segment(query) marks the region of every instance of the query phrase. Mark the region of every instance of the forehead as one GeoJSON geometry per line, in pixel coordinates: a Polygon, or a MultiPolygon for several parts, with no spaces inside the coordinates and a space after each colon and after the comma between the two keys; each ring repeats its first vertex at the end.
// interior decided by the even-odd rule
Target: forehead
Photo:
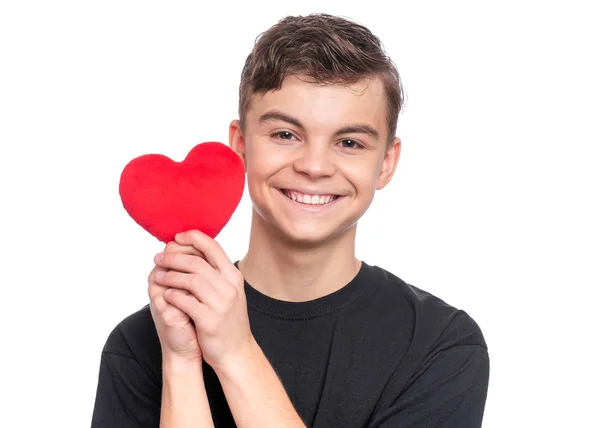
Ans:
{"type": "Polygon", "coordinates": [[[247,114],[248,122],[255,122],[264,113],[270,110],[282,111],[300,120],[305,126],[323,130],[355,122],[366,122],[379,129],[384,129],[387,121],[386,95],[384,85],[380,78],[366,78],[351,84],[323,84],[312,81],[307,76],[298,76],[292,75],[284,79],[281,89],[268,91],[264,94],[256,94],[252,97],[247,114]]]}

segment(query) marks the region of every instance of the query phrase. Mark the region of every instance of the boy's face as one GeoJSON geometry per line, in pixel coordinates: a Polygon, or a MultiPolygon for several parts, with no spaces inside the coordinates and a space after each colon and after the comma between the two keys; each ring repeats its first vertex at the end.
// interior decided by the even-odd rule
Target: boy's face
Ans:
{"type": "Polygon", "coordinates": [[[275,231],[296,242],[313,245],[338,237],[352,229],[371,203],[376,189],[381,189],[388,183],[394,172],[400,152],[400,142],[398,138],[388,147],[386,96],[382,82],[378,79],[364,80],[350,86],[313,84],[290,75],[284,81],[281,89],[254,96],[246,115],[245,129],[243,134],[238,120],[233,121],[230,127],[230,143],[233,149],[240,154],[246,165],[248,189],[260,224],[275,231]]]}

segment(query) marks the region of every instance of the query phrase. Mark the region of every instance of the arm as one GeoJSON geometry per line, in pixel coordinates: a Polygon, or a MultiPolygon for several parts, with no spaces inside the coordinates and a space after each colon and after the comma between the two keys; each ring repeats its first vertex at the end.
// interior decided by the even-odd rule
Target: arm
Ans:
{"type": "MultiPolygon", "coordinates": [[[[167,272],[156,265],[151,272],[148,279],[149,285],[148,289],[151,312],[160,342],[162,357],[162,390],[160,410],[160,428],[208,428],[214,426],[205,386],[202,367],[203,356],[197,340],[194,324],[187,314],[168,304],[165,298],[168,291],[177,294],[186,294],[179,290],[171,290],[157,283],[157,278],[167,272]]],[[[186,247],[171,243],[164,248],[166,252],[185,254],[199,254],[190,246],[186,247]]]]}
{"type": "MultiPolygon", "coordinates": [[[[163,375],[162,402],[160,386],[156,379],[142,368],[135,357],[126,353],[126,349],[123,349],[122,355],[111,352],[102,353],[96,397],[91,424],[92,428],[117,427],[127,428],[148,427],[174,428],[181,427],[207,428],[214,427],[204,385],[202,364],[194,365],[171,359],[164,360],[162,365],[163,375]]],[[[110,348],[115,343],[122,340],[116,328],[106,346],[110,348]]]]}
{"type": "Polygon", "coordinates": [[[233,265],[217,242],[199,231],[193,230],[175,235],[175,243],[183,247],[193,246],[201,255],[166,252],[155,256],[155,263],[165,273],[155,278],[156,284],[172,290],[163,294],[166,303],[191,319],[196,330],[197,341],[205,362],[210,365],[218,376],[236,424],[239,428],[266,427],[296,428],[305,426],[293,407],[282,385],[253,336],[250,328],[246,298],[244,291],[244,279],[240,271],[233,265]]]}
{"type": "Polygon", "coordinates": [[[253,340],[249,348],[241,358],[230,361],[225,365],[215,370],[221,384],[231,411],[239,428],[260,428],[265,427],[302,428],[306,426],[294,408],[281,382],[258,344],[253,340]]]}
{"type": "Polygon", "coordinates": [[[203,378],[202,360],[192,364],[187,361],[180,361],[174,358],[166,358],[163,362],[163,380],[160,428],[205,428],[214,427],[203,378]]]}
{"type": "MultiPolygon", "coordinates": [[[[487,349],[480,345],[459,345],[439,352],[431,357],[410,381],[408,387],[396,393],[396,397],[387,404],[377,409],[368,427],[373,428],[418,428],[428,426],[439,428],[481,428],[487,393],[489,374],[489,360],[487,349]]],[[[394,378],[390,382],[393,386],[394,378]]]]}

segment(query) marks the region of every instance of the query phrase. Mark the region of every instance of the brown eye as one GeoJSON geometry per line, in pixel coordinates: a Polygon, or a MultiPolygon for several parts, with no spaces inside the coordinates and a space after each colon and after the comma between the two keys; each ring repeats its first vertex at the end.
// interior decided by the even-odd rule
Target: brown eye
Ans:
{"type": "Polygon", "coordinates": [[[294,137],[293,134],[287,131],[283,131],[273,134],[276,138],[282,139],[285,140],[289,140],[293,138],[294,137]]]}
{"type": "Polygon", "coordinates": [[[362,146],[358,143],[355,141],[350,139],[346,139],[341,142],[342,147],[347,148],[362,148],[362,146]]]}

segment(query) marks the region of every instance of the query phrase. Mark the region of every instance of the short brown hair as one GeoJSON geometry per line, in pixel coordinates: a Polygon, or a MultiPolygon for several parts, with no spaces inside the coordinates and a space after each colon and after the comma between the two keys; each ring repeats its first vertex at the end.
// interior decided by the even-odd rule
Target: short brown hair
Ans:
{"type": "Polygon", "coordinates": [[[305,16],[289,16],[282,19],[268,30],[258,36],[252,51],[247,58],[241,76],[239,91],[239,115],[242,129],[244,129],[244,119],[252,97],[256,93],[263,94],[271,90],[281,89],[284,78],[290,75],[306,75],[314,82],[324,84],[352,84],[364,78],[381,77],[387,95],[388,131],[388,145],[393,139],[396,132],[398,117],[404,103],[404,93],[397,68],[385,52],[381,41],[365,27],[347,19],[326,14],[312,14],[305,16]]]}

